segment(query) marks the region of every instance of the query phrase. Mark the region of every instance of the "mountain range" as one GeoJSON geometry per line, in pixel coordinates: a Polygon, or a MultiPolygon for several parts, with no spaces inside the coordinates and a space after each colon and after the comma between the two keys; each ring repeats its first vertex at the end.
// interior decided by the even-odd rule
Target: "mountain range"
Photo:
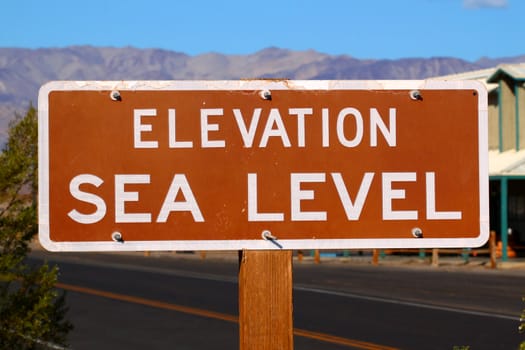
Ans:
{"type": "Polygon", "coordinates": [[[314,80],[321,79],[337,80],[350,79],[367,80],[390,79],[421,79],[492,67],[502,63],[512,63],[525,62],[525,56],[497,58],[482,58],[473,62],[451,57],[387,59],[360,59],[347,55],[329,55],[312,50],[296,51],[272,47],[248,55],[228,55],[217,53],[209,53],[193,56],[184,53],[159,49],[141,49],[130,47],[117,48],[109,47],[73,46],[72,47],[31,49],[17,48],[0,48],[0,146],[6,142],[9,121],[13,119],[16,114],[23,115],[31,102],[36,107],[38,91],[41,85],[49,81],[58,80],[203,80],[255,78],[280,78],[314,80]]]}

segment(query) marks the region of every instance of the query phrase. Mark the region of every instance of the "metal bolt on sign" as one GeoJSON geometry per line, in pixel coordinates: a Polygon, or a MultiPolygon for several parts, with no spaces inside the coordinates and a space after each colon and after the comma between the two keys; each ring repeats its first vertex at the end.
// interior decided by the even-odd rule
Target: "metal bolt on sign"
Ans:
{"type": "Polygon", "coordinates": [[[123,243],[124,243],[124,241],[121,233],[119,232],[113,232],[111,236],[112,240],[116,242],[123,243]]]}
{"type": "Polygon", "coordinates": [[[423,238],[423,233],[422,229],[421,229],[417,227],[412,229],[412,235],[416,238],[423,238]]]}

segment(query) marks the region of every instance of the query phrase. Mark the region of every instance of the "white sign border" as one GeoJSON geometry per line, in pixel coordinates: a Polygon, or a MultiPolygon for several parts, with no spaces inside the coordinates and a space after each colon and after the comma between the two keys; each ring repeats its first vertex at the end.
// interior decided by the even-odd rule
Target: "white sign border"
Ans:
{"type": "Polygon", "coordinates": [[[52,251],[174,251],[201,250],[287,250],[310,249],[349,249],[446,248],[480,247],[487,242],[489,235],[489,211],[488,138],[488,101],[487,90],[483,84],[474,80],[455,81],[437,80],[366,80],[359,81],[345,80],[254,80],[193,81],[55,81],[47,83],[40,88],[38,99],[39,193],[39,241],[45,249],[52,251]],[[479,235],[475,238],[436,238],[370,239],[306,239],[269,241],[264,239],[244,240],[214,240],[126,241],[122,243],[110,241],[106,242],[95,241],[79,242],[55,242],[50,239],[49,208],[49,141],[48,130],[49,111],[48,98],[51,91],[98,91],[102,90],[141,91],[216,90],[220,91],[253,90],[266,90],[274,90],[449,90],[457,90],[472,89],[477,91],[479,97],[478,116],[480,225],[479,235]]]}

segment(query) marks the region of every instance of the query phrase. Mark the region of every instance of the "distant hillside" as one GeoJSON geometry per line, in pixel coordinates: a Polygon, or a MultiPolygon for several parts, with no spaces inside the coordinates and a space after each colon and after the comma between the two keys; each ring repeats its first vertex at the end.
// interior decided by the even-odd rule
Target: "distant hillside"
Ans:
{"type": "Polygon", "coordinates": [[[392,60],[357,59],[346,55],[332,56],[314,51],[294,51],[277,48],[268,48],[249,55],[225,55],[218,53],[211,53],[193,56],[178,52],[156,49],[116,48],[80,46],[75,47],[36,49],[0,48],[0,145],[4,143],[8,123],[13,117],[15,112],[23,114],[31,101],[36,106],[39,87],[46,82],[54,80],[169,80],[267,78],[312,79],[422,79],[435,76],[451,74],[491,67],[504,62],[512,63],[525,61],[525,56],[495,59],[484,58],[474,62],[470,62],[455,58],[412,58],[392,60]]]}

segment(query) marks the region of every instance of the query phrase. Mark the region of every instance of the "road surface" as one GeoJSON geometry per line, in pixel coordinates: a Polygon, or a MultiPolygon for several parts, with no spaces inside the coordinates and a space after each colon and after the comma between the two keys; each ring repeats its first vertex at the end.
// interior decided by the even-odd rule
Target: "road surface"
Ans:
{"type": "MultiPolygon", "coordinates": [[[[516,349],[525,336],[518,333],[519,317],[525,305],[521,299],[525,294],[525,270],[506,271],[465,268],[435,268],[416,266],[372,266],[368,264],[294,262],[294,349],[450,349],[468,346],[472,349],[516,349]]],[[[36,250],[30,256],[36,264],[45,259],[60,266],[59,287],[67,291],[68,317],[76,326],[69,339],[72,349],[234,349],[238,348],[238,287],[237,283],[238,263],[234,258],[200,259],[198,254],[163,254],[146,257],[141,254],[51,253],[36,250]]]]}

